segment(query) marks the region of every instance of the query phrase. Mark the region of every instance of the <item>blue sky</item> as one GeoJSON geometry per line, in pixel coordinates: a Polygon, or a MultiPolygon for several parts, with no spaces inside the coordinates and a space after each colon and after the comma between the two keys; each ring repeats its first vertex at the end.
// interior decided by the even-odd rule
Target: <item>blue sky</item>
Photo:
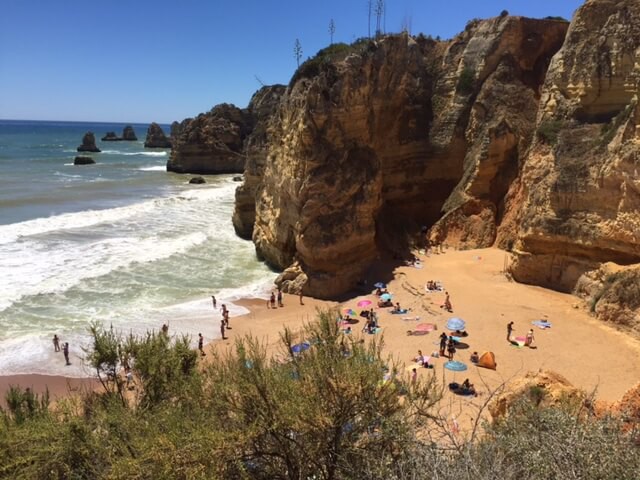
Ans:
{"type": "MultiPolygon", "coordinates": [[[[299,37],[303,50],[303,58],[311,56],[329,43],[328,24],[333,18],[336,28],[334,41],[350,42],[367,34],[367,0],[283,0],[279,1],[229,0],[137,0],[130,2],[102,2],[82,0],[2,0],[0,19],[0,118],[25,119],[133,122],[171,122],[206,111],[217,103],[228,102],[244,107],[260,84],[255,76],[265,83],[287,83],[295,69],[294,42],[299,37]]],[[[570,17],[583,2],[575,0],[386,0],[386,31],[397,32],[408,19],[413,33],[422,33],[449,38],[462,30],[469,19],[496,16],[505,8],[513,15],[570,17]]]]}

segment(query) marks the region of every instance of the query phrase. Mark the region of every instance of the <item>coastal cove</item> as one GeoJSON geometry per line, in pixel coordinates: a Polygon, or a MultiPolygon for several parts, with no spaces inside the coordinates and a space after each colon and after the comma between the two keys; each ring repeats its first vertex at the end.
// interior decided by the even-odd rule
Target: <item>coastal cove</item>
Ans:
{"type": "Polygon", "coordinates": [[[0,375],[26,374],[59,375],[78,378],[93,375],[80,362],[86,342],[88,324],[93,321],[138,335],[168,322],[174,330],[196,337],[200,331],[210,340],[219,335],[209,295],[216,294],[221,304],[227,302],[234,316],[247,311],[232,302],[245,295],[259,295],[268,288],[276,275],[256,259],[253,244],[235,236],[232,226],[233,193],[237,185],[230,175],[207,177],[206,185],[190,185],[187,177],[166,173],[167,149],[144,149],[146,125],[133,125],[138,141],[97,142],[103,152],[92,154],[96,165],[73,166],[73,159],[83,134],[93,130],[100,139],[108,130],[121,132],[125,124],[91,124],[68,122],[32,122],[0,121],[0,274],[4,280],[0,298],[0,375]],[[72,366],[65,366],[61,354],[53,354],[53,334],[70,343],[72,366]]]}

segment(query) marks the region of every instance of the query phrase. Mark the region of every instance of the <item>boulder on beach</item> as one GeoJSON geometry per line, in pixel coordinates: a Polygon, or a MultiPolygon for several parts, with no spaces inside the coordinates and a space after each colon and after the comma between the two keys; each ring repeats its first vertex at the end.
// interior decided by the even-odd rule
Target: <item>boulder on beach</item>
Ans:
{"type": "Polygon", "coordinates": [[[95,137],[93,132],[87,132],[83,137],[81,145],[77,147],[77,152],[101,152],[101,150],[97,148],[96,143],[95,137]]]}
{"type": "Polygon", "coordinates": [[[243,181],[243,177],[241,176],[235,176],[231,179],[236,182],[241,182],[243,181]]]}
{"type": "Polygon", "coordinates": [[[118,137],[115,132],[111,131],[109,132],[107,132],[105,136],[101,138],[101,141],[119,141],[123,139],[119,137],[118,137]]]}
{"type": "Polygon", "coordinates": [[[134,130],[132,126],[128,125],[124,127],[122,136],[122,140],[129,141],[136,141],[138,140],[134,130]]]}
{"type": "Polygon", "coordinates": [[[203,177],[199,176],[198,177],[194,177],[190,179],[189,183],[192,184],[202,184],[206,183],[205,179],[203,177]]]}
{"type": "Polygon", "coordinates": [[[154,122],[149,126],[147,133],[146,139],[144,145],[145,148],[171,148],[171,143],[160,126],[154,122]]]}
{"type": "Polygon", "coordinates": [[[91,157],[85,156],[76,156],[74,160],[74,165],[85,165],[96,164],[95,160],[91,157]]]}

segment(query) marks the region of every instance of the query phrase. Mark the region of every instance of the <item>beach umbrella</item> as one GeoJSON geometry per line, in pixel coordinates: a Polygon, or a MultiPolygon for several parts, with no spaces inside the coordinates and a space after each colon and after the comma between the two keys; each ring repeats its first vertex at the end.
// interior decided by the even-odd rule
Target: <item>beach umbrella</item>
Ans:
{"type": "Polygon", "coordinates": [[[435,325],[430,323],[421,323],[423,324],[418,324],[415,328],[416,331],[429,332],[435,330],[435,325]]]}
{"type": "Polygon", "coordinates": [[[453,360],[455,361],[448,361],[444,364],[444,368],[448,369],[452,371],[458,372],[467,370],[467,366],[462,362],[453,360]]]}
{"type": "Polygon", "coordinates": [[[378,282],[374,284],[374,287],[377,288],[385,288],[386,286],[386,284],[382,282],[378,282]]]}
{"type": "Polygon", "coordinates": [[[344,315],[353,316],[357,316],[357,312],[350,308],[344,308],[343,307],[342,312],[344,315]]]}
{"type": "Polygon", "coordinates": [[[291,349],[293,353],[299,353],[304,351],[310,348],[310,344],[306,342],[301,343],[293,345],[291,349]]]}
{"type": "Polygon", "coordinates": [[[446,328],[453,331],[460,330],[464,330],[465,328],[465,321],[457,317],[452,317],[447,321],[446,328]]]}
{"type": "Polygon", "coordinates": [[[358,308],[359,307],[366,307],[372,304],[372,301],[368,300],[362,300],[357,303],[358,308]]]}
{"type": "Polygon", "coordinates": [[[388,293],[387,293],[380,295],[380,299],[386,302],[386,301],[390,301],[392,297],[392,295],[388,293]]]}

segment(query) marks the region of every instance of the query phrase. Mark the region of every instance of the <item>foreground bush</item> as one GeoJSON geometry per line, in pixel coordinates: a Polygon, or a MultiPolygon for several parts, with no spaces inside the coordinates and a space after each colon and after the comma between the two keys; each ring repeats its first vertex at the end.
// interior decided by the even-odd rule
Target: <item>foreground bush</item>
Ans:
{"type": "Polygon", "coordinates": [[[303,353],[294,353],[292,332],[283,332],[279,355],[268,355],[265,346],[250,337],[237,341],[233,355],[215,357],[205,368],[195,368],[186,340],[151,334],[142,338],[121,338],[94,326],[95,348],[89,357],[105,381],[104,391],[59,403],[54,410],[45,409],[46,399],[36,401],[17,388],[11,391],[13,402],[0,418],[0,478],[23,479],[351,479],[504,479],[635,478],[640,467],[637,432],[632,428],[623,431],[617,418],[596,418],[575,404],[543,409],[527,398],[510,410],[509,416],[484,428],[481,435],[465,437],[450,430],[446,421],[433,413],[440,395],[434,377],[419,385],[408,385],[391,360],[382,356],[382,344],[374,340],[366,343],[341,335],[331,313],[322,313],[314,324],[308,326],[301,336],[312,346],[303,353]],[[103,372],[118,372],[125,360],[151,393],[118,390],[118,379],[103,372]]]}

